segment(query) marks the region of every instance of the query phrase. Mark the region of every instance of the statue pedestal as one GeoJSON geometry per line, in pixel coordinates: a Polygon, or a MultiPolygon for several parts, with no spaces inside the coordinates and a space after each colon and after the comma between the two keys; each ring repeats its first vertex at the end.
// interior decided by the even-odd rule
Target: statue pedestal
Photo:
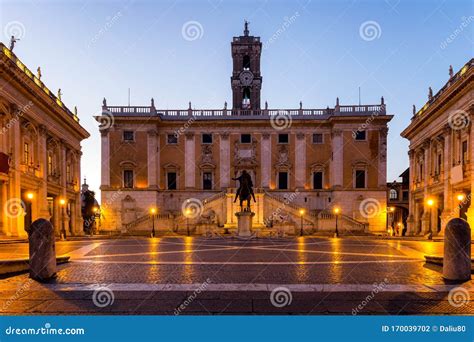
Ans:
{"type": "Polygon", "coordinates": [[[252,222],[253,218],[256,214],[250,211],[242,211],[235,213],[235,214],[237,218],[237,236],[239,237],[250,238],[253,236],[252,231],[252,222]]]}

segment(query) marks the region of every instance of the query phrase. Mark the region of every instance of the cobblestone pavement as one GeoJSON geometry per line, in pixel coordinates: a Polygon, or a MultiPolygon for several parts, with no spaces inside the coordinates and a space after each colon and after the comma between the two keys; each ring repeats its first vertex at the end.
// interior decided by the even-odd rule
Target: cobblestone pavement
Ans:
{"type": "MultiPolygon", "coordinates": [[[[48,284],[40,284],[29,279],[27,273],[0,280],[0,311],[5,314],[111,314],[295,314],[474,314],[474,304],[469,299],[474,293],[474,287],[471,281],[458,285],[445,284],[441,276],[441,267],[426,265],[423,258],[424,254],[442,254],[443,242],[395,241],[365,238],[317,238],[265,239],[246,241],[231,239],[208,239],[192,237],[151,239],[141,238],[57,242],[57,254],[70,254],[72,262],[60,266],[56,280],[48,284]]],[[[0,256],[13,258],[27,255],[28,245],[24,243],[0,245],[0,256]]]]}

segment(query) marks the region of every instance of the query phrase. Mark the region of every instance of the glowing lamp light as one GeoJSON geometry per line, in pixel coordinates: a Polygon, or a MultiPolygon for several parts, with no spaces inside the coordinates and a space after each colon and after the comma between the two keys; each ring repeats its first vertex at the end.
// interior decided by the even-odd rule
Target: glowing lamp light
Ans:
{"type": "Polygon", "coordinates": [[[26,197],[28,200],[32,200],[34,198],[34,194],[32,192],[28,192],[26,195],[26,197]]]}
{"type": "Polygon", "coordinates": [[[340,211],[341,211],[339,207],[335,207],[333,210],[333,211],[336,215],[340,213],[340,211]]]}
{"type": "Polygon", "coordinates": [[[434,201],[434,200],[430,198],[431,199],[428,199],[426,203],[427,203],[427,205],[431,207],[432,206],[433,206],[435,202],[434,201]]]}
{"type": "Polygon", "coordinates": [[[395,210],[395,208],[393,207],[389,207],[389,211],[392,212],[396,211],[395,210]]]}
{"type": "Polygon", "coordinates": [[[304,209],[300,209],[299,212],[302,217],[305,213],[305,210],[304,209]]]}
{"type": "Polygon", "coordinates": [[[152,214],[152,215],[156,214],[156,210],[157,212],[156,208],[152,207],[154,208],[150,208],[150,214],[152,214]]]}
{"type": "Polygon", "coordinates": [[[64,206],[66,204],[66,200],[63,198],[62,198],[59,200],[59,204],[62,206],[64,206]]]}
{"type": "Polygon", "coordinates": [[[465,199],[465,195],[462,193],[458,193],[456,197],[459,202],[463,201],[465,199]]]}
{"type": "Polygon", "coordinates": [[[92,209],[95,214],[98,210],[98,207],[94,206],[93,209],[92,209]]]}

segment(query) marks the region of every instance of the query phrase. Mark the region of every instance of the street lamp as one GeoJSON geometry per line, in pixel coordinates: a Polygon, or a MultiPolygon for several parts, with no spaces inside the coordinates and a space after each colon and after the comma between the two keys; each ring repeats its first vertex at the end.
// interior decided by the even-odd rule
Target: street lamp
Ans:
{"type": "Polygon", "coordinates": [[[31,226],[32,218],[32,201],[34,197],[34,193],[32,192],[27,192],[25,196],[27,200],[26,206],[27,204],[26,210],[26,214],[29,216],[26,216],[25,228],[29,228],[30,224],[31,226]]]}
{"type": "Polygon", "coordinates": [[[466,197],[464,193],[458,193],[456,196],[456,198],[458,202],[458,209],[459,213],[458,217],[460,218],[461,216],[461,212],[462,204],[461,204],[465,199],[466,197]]]}
{"type": "MultiPolygon", "coordinates": [[[[96,206],[95,205],[92,209],[92,210],[94,214],[94,226],[95,230],[98,230],[97,223],[97,217],[100,217],[99,208],[96,206]]],[[[93,229],[90,229],[90,234],[92,237],[93,233],[93,229]]]]}
{"type": "Polygon", "coordinates": [[[428,198],[426,202],[429,208],[429,232],[428,239],[431,240],[432,238],[431,224],[432,214],[432,207],[434,206],[435,202],[436,201],[432,198],[428,198]]]}
{"type": "Polygon", "coordinates": [[[156,211],[157,211],[155,207],[151,207],[153,208],[150,208],[150,213],[152,220],[152,228],[151,237],[154,238],[155,236],[155,219],[156,211]]]}
{"type": "Polygon", "coordinates": [[[189,219],[189,218],[191,214],[191,209],[187,208],[185,212],[186,220],[187,236],[190,236],[189,219]]]}
{"type": "Polygon", "coordinates": [[[338,207],[334,207],[333,211],[335,215],[336,219],[336,225],[335,230],[334,237],[337,238],[339,237],[338,228],[338,218],[341,211],[342,210],[338,207]]]}
{"type": "Polygon", "coordinates": [[[387,207],[387,229],[391,237],[393,234],[394,227],[392,226],[393,224],[393,214],[395,210],[395,207],[389,206],[391,207],[387,207]]]}
{"type": "Polygon", "coordinates": [[[300,227],[300,236],[303,236],[303,219],[305,212],[305,210],[304,209],[300,209],[299,212],[301,220],[300,227]]]}
{"type": "Polygon", "coordinates": [[[60,198],[59,203],[61,207],[61,240],[65,240],[67,238],[66,234],[64,218],[64,213],[66,201],[64,198],[60,198]]]}

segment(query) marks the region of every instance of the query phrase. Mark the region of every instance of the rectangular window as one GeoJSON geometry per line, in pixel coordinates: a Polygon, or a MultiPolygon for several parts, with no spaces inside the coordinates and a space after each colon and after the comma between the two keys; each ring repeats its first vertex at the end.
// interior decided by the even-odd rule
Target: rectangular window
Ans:
{"type": "Polygon", "coordinates": [[[365,141],[366,139],[366,131],[356,131],[355,134],[355,140],[360,141],[365,141]]]}
{"type": "Polygon", "coordinates": [[[53,159],[51,155],[49,153],[48,156],[48,160],[47,171],[48,175],[52,175],[53,173],[53,159]]]}
{"type": "Polygon", "coordinates": [[[203,189],[206,190],[212,190],[212,173],[210,172],[206,172],[204,173],[203,174],[203,189]]]}
{"type": "Polygon", "coordinates": [[[278,143],[281,144],[288,144],[289,140],[289,138],[288,134],[278,134],[278,143]]]}
{"type": "Polygon", "coordinates": [[[355,173],[355,188],[361,189],[366,187],[365,180],[365,170],[356,170],[355,173]]]}
{"type": "Polygon", "coordinates": [[[123,184],[124,188],[133,188],[134,186],[134,175],[133,170],[124,170],[123,173],[123,184]]]}
{"type": "Polygon", "coordinates": [[[24,143],[24,163],[27,164],[29,163],[29,145],[28,143],[24,143]]]}
{"type": "Polygon", "coordinates": [[[462,142],[462,161],[464,165],[467,162],[468,158],[468,145],[467,140],[466,140],[462,142]]]}
{"type": "Polygon", "coordinates": [[[323,142],[323,134],[319,133],[315,133],[314,135],[313,133],[313,143],[316,144],[322,144],[323,142]]]}
{"type": "Polygon", "coordinates": [[[241,143],[251,143],[251,134],[241,134],[241,143]]]}
{"type": "Polygon", "coordinates": [[[408,201],[409,197],[409,192],[407,191],[403,191],[402,193],[402,197],[403,201],[408,201]]]}
{"type": "Polygon", "coordinates": [[[172,134],[168,134],[167,137],[167,144],[178,144],[178,137],[176,135],[172,134]]]}
{"type": "Polygon", "coordinates": [[[283,189],[281,190],[288,189],[288,173],[286,172],[279,172],[278,175],[278,189],[283,189]]]}
{"type": "Polygon", "coordinates": [[[213,140],[213,138],[212,134],[202,134],[202,143],[205,144],[212,144],[213,140]]]}
{"type": "Polygon", "coordinates": [[[167,189],[170,190],[176,190],[177,188],[177,176],[176,172],[168,172],[167,175],[167,189]]]}
{"type": "Polygon", "coordinates": [[[132,131],[123,131],[123,141],[129,141],[127,142],[134,141],[134,132],[132,131]]]}
{"type": "Polygon", "coordinates": [[[323,189],[323,173],[320,171],[313,173],[313,189],[319,190],[317,189],[323,189]]]}

